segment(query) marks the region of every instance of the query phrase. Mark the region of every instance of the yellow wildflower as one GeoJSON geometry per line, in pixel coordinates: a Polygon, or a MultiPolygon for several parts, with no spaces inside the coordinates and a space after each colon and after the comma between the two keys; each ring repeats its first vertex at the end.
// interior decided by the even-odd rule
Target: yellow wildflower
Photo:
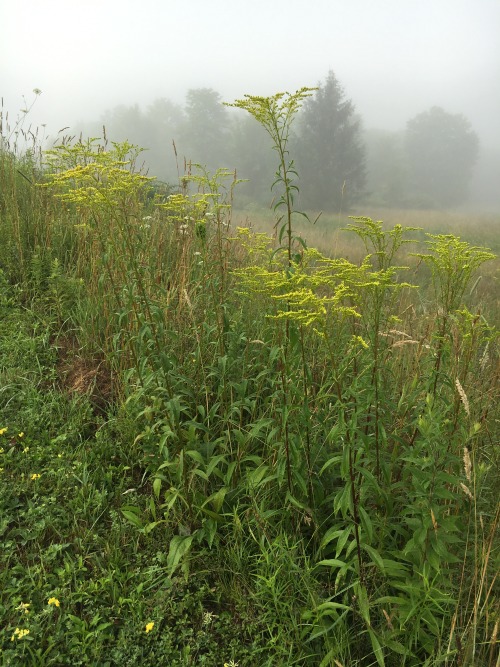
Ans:
{"type": "Polygon", "coordinates": [[[31,603],[23,603],[21,602],[19,606],[16,608],[16,612],[17,610],[22,611],[26,614],[30,613],[29,612],[29,608],[31,605],[31,603]]]}
{"type": "Polygon", "coordinates": [[[7,432],[8,428],[9,427],[5,427],[0,429],[0,436],[5,434],[7,432]]]}
{"type": "Polygon", "coordinates": [[[32,480],[40,479],[41,475],[37,473],[35,473],[30,476],[31,481],[32,480]]]}
{"type": "Polygon", "coordinates": [[[21,440],[24,436],[24,432],[20,432],[19,434],[18,432],[18,436],[21,440]]]}
{"type": "Polygon", "coordinates": [[[155,624],[154,622],[150,622],[146,624],[145,628],[145,632],[148,633],[153,630],[155,624]]]}
{"type": "Polygon", "coordinates": [[[60,603],[58,599],[54,597],[50,597],[48,601],[48,605],[53,605],[57,607],[60,607],[60,603]]]}
{"type": "Polygon", "coordinates": [[[27,453],[29,451],[29,447],[25,447],[23,450],[23,453],[27,453]]]}
{"type": "Polygon", "coordinates": [[[21,639],[30,633],[29,629],[22,629],[16,628],[11,638],[11,641],[15,641],[16,639],[20,640],[21,639]]]}

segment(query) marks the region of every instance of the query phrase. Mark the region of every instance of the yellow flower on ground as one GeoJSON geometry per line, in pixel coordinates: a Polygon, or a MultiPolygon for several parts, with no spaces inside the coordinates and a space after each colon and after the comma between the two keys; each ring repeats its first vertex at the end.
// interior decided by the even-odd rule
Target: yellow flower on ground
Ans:
{"type": "Polygon", "coordinates": [[[18,432],[18,436],[21,440],[24,436],[24,432],[20,432],[19,434],[18,432]]]}
{"type": "Polygon", "coordinates": [[[48,601],[48,605],[53,605],[57,607],[60,607],[60,603],[58,599],[54,597],[50,597],[48,601]]]}
{"type": "Polygon", "coordinates": [[[16,610],[23,611],[24,611],[25,615],[29,613],[29,608],[31,605],[31,603],[24,603],[22,601],[16,609],[16,610]]]}
{"type": "Polygon", "coordinates": [[[9,427],[5,427],[0,429],[0,436],[5,434],[7,432],[8,428],[9,427]]]}
{"type": "Polygon", "coordinates": [[[153,630],[155,624],[154,622],[150,622],[146,624],[145,628],[145,632],[148,633],[153,630]]]}
{"type": "Polygon", "coordinates": [[[16,628],[11,638],[11,641],[15,641],[16,639],[20,640],[21,639],[30,633],[29,629],[22,629],[16,628]]]}
{"type": "Polygon", "coordinates": [[[35,473],[30,476],[31,481],[32,480],[40,479],[41,475],[37,473],[35,473]]]}

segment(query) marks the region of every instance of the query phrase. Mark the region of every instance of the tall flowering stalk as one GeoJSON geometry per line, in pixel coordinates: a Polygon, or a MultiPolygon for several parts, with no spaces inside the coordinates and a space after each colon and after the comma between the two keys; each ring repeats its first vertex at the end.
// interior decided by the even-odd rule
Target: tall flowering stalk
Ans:
{"type": "Polygon", "coordinates": [[[298,187],[294,182],[298,175],[295,169],[294,161],[290,158],[288,147],[292,121],[300,109],[304,99],[311,96],[315,89],[304,87],[292,94],[287,92],[268,97],[245,95],[244,98],[226,105],[247,111],[262,125],[272,139],[274,149],[278,155],[278,167],[272,189],[281,187],[278,200],[274,208],[276,212],[280,209],[284,209],[284,213],[279,216],[276,223],[280,245],[286,237],[286,245],[282,246],[287,252],[288,267],[291,267],[294,261],[294,246],[296,242],[305,247],[304,240],[294,235],[292,224],[293,215],[298,214],[307,217],[305,214],[295,209],[294,195],[298,192],[298,187]]]}

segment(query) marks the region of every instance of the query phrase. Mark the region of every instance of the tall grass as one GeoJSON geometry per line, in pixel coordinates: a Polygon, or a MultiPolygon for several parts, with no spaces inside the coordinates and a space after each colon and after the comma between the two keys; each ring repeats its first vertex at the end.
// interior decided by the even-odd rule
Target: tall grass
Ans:
{"type": "MultiPolygon", "coordinates": [[[[365,216],[349,219],[335,253],[310,247],[316,227],[296,228],[286,152],[282,150],[278,183],[287,218],[278,239],[232,223],[232,200],[237,176],[223,169],[212,175],[194,164],[169,198],[155,197],[150,180],[135,169],[140,150],[132,145],[64,140],[45,155],[43,168],[29,153],[20,157],[4,146],[0,154],[0,264],[5,280],[15,286],[19,297],[50,321],[60,345],[69,340],[79,356],[105,368],[112,387],[107,410],[118,437],[128,442],[127,465],[145,484],[145,493],[122,507],[122,514],[144,535],[156,535],[165,545],[169,577],[194,576],[208,558],[222,596],[260,618],[261,635],[250,665],[495,665],[500,607],[498,600],[498,404],[498,335],[489,317],[495,297],[476,281],[493,254],[436,227],[426,236],[413,224],[388,227],[365,216]]],[[[267,122],[281,108],[271,106],[267,122]]]]}

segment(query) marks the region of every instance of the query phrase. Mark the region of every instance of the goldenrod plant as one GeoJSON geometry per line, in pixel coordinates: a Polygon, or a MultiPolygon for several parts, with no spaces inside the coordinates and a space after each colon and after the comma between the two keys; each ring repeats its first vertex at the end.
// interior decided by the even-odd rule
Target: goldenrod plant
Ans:
{"type": "Polygon", "coordinates": [[[305,216],[306,214],[295,209],[295,195],[298,191],[298,186],[295,181],[298,177],[293,160],[289,154],[289,146],[291,127],[293,121],[299,111],[303,101],[312,95],[316,89],[304,87],[293,93],[280,93],[267,97],[245,95],[244,98],[226,105],[247,111],[268,132],[273,144],[273,149],[278,153],[278,168],[276,172],[276,179],[271,187],[277,190],[278,199],[273,210],[284,209],[284,213],[277,218],[276,225],[280,246],[286,250],[289,268],[301,257],[297,252],[304,243],[302,239],[294,234],[293,225],[293,215],[300,215],[305,216]],[[283,247],[283,239],[287,240],[283,247]]]}

